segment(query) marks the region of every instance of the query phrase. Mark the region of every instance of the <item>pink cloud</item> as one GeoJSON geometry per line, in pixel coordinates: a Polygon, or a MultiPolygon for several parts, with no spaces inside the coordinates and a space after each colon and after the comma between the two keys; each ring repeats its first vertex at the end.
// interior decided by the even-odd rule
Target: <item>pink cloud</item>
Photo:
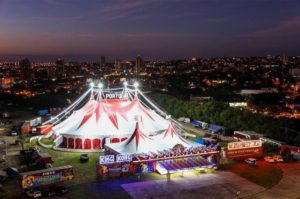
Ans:
{"type": "Polygon", "coordinates": [[[293,18],[283,22],[276,26],[268,28],[267,29],[253,32],[242,35],[243,37],[256,38],[267,38],[272,37],[272,38],[276,37],[280,38],[281,37],[287,37],[293,35],[300,35],[300,16],[293,18]]]}
{"type": "Polygon", "coordinates": [[[134,9],[143,6],[152,1],[147,1],[141,0],[139,1],[122,1],[115,3],[110,4],[105,7],[100,11],[104,12],[108,12],[107,13],[118,11],[124,11],[134,9]]]}

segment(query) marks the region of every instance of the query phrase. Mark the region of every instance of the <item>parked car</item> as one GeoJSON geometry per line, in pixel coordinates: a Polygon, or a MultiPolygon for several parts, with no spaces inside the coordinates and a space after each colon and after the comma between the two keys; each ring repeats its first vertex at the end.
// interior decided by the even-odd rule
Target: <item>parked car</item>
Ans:
{"type": "Polygon", "coordinates": [[[28,190],[27,192],[26,190],[26,195],[29,197],[34,198],[38,198],[42,196],[42,193],[38,190],[28,190]]]}
{"type": "Polygon", "coordinates": [[[283,162],[284,161],[281,155],[276,155],[274,156],[273,157],[274,161],[279,162],[283,162]]]}
{"type": "Polygon", "coordinates": [[[254,158],[248,158],[244,160],[246,161],[245,162],[250,165],[252,166],[256,166],[256,161],[258,161],[254,158]]]}
{"type": "Polygon", "coordinates": [[[49,196],[47,197],[51,196],[54,196],[55,194],[55,193],[54,189],[49,188],[47,189],[42,189],[42,191],[41,192],[43,196],[49,196]]]}
{"type": "Polygon", "coordinates": [[[5,171],[8,176],[18,176],[19,174],[19,172],[17,168],[12,167],[8,167],[5,169],[2,170],[5,171]]]}
{"type": "Polygon", "coordinates": [[[11,131],[7,134],[10,136],[17,136],[18,134],[18,132],[14,130],[11,131]]]}
{"type": "Polygon", "coordinates": [[[276,161],[272,158],[274,157],[269,156],[265,156],[264,159],[265,161],[270,163],[274,163],[276,161]]]}
{"type": "Polygon", "coordinates": [[[59,186],[55,188],[56,193],[63,194],[68,192],[68,189],[64,186],[59,186]]]}

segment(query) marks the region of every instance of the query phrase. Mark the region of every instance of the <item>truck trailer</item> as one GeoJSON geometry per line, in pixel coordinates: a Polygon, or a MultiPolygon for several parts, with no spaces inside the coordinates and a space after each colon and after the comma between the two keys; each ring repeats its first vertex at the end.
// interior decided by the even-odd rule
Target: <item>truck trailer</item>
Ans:
{"type": "Polygon", "coordinates": [[[73,166],[69,165],[58,167],[48,169],[44,169],[40,170],[32,171],[21,173],[19,175],[19,179],[20,185],[23,191],[26,192],[30,190],[43,190],[41,189],[46,188],[52,187],[54,188],[61,185],[63,182],[73,180],[74,176],[73,166]]]}

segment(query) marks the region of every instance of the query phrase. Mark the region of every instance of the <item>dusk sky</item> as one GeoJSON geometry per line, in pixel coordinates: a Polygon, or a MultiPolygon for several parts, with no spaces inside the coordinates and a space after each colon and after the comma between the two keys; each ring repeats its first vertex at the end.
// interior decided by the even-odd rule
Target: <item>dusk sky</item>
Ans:
{"type": "Polygon", "coordinates": [[[35,55],[42,56],[55,55],[66,56],[71,55],[81,57],[98,57],[102,54],[111,60],[118,58],[133,58],[139,55],[146,59],[156,59],[185,58],[193,56],[199,57],[242,56],[277,54],[300,55],[300,1],[286,0],[173,0],[112,1],[81,0],[0,0],[0,55],[35,55]]]}

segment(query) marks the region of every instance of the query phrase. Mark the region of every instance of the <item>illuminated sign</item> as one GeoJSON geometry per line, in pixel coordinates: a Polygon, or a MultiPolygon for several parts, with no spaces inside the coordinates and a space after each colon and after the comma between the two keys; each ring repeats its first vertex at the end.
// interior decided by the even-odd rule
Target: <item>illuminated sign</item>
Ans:
{"type": "Polygon", "coordinates": [[[247,102],[233,102],[228,104],[230,105],[228,106],[233,107],[246,107],[247,106],[247,102]]]}
{"type": "Polygon", "coordinates": [[[263,153],[263,151],[262,147],[255,147],[253,148],[249,148],[237,149],[227,150],[226,153],[226,158],[236,158],[236,159],[252,157],[262,157],[263,153]]]}
{"type": "Polygon", "coordinates": [[[262,147],[262,141],[260,140],[247,140],[249,141],[234,142],[228,143],[228,150],[245,149],[249,148],[262,147]]]}
{"type": "Polygon", "coordinates": [[[100,164],[114,163],[115,162],[114,159],[114,155],[108,155],[104,156],[100,156],[99,160],[100,164]]]}
{"type": "Polygon", "coordinates": [[[117,155],[116,158],[116,162],[128,162],[132,161],[132,156],[127,154],[123,155],[117,155]]]}
{"type": "Polygon", "coordinates": [[[105,98],[108,99],[117,99],[128,98],[128,94],[124,92],[117,92],[113,93],[105,93],[105,98]]]}
{"type": "Polygon", "coordinates": [[[116,156],[116,160],[114,156],[115,155],[111,155],[101,156],[99,158],[99,163],[102,164],[108,164],[117,162],[118,163],[124,162],[128,162],[132,161],[132,155],[127,154],[123,155],[119,155],[121,154],[117,155],[116,156]]]}

